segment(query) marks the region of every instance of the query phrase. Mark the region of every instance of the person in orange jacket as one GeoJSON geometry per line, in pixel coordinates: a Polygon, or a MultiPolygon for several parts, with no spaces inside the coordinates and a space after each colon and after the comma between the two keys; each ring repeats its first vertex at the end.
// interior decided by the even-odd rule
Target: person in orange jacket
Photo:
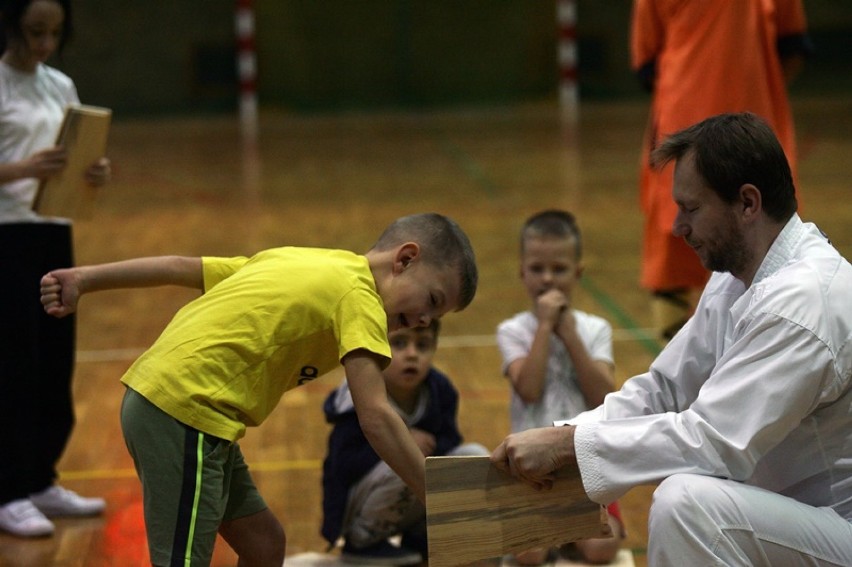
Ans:
{"type": "Polygon", "coordinates": [[[652,93],[650,115],[642,149],[640,177],[640,203],[645,219],[640,284],[651,293],[654,324],[661,338],[668,341],[688,318],[709,274],[683,240],[671,234],[677,208],[671,196],[672,165],[656,171],[649,164],[649,155],[664,137],[710,116],[726,112],[750,111],[763,117],[776,132],[796,177],[796,151],[793,119],[786,88],[812,50],[806,31],[806,18],[801,0],[718,0],[711,2],[684,2],[680,0],[635,0],[632,13],[630,41],[631,65],[643,86],[652,93]]]}

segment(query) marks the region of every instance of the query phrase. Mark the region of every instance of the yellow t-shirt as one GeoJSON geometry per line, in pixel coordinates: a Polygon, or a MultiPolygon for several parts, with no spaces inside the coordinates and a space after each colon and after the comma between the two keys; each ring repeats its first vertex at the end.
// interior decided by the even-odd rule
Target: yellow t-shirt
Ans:
{"type": "Polygon", "coordinates": [[[214,436],[233,441],[244,435],[246,426],[259,425],[274,409],[284,392],[331,371],[346,354],[361,348],[390,359],[391,354],[387,339],[387,317],[366,258],[348,251],[287,247],[263,251],[250,258],[203,258],[205,294],[181,308],[151,348],[136,361],[122,378],[123,383],[181,422],[214,436]]]}

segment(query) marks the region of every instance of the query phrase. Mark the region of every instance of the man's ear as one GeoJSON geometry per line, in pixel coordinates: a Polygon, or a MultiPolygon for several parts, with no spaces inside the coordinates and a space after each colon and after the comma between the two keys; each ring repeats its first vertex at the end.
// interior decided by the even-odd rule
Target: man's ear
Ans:
{"type": "Polygon", "coordinates": [[[393,271],[394,275],[400,274],[412,264],[420,258],[420,246],[414,242],[407,242],[399,247],[395,253],[393,265],[393,271]]]}
{"type": "Polygon", "coordinates": [[[762,195],[759,189],[754,184],[744,184],[739,188],[739,193],[741,208],[743,219],[755,219],[762,211],[762,195]]]}

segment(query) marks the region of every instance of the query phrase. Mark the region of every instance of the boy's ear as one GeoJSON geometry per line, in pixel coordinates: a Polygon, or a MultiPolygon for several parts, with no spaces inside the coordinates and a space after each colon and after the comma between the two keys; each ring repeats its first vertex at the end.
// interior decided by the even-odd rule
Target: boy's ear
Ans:
{"type": "Polygon", "coordinates": [[[420,252],[420,246],[414,242],[407,242],[399,247],[395,253],[393,265],[393,273],[396,275],[403,272],[406,269],[419,258],[420,252]]]}

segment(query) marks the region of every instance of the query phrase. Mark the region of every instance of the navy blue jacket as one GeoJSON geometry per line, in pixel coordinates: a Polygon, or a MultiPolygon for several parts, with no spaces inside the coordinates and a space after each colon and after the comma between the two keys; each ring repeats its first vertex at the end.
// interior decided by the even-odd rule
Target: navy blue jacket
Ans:
{"type": "MultiPolygon", "coordinates": [[[[340,387],[327,396],[323,407],[327,421],[333,425],[329,438],[327,455],[323,465],[323,512],[322,535],[333,545],[340,535],[346,505],[350,488],[368,473],[380,460],[361,430],[352,402],[341,405],[337,399],[340,387]]],[[[448,378],[432,367],[423,383],[429,393],[429,402],[424,416],[412,426],[435,435],[436,443],[435,456],[443,456],[461,444],[462,439],[457,426],[458,393],[448,378]]]]}

